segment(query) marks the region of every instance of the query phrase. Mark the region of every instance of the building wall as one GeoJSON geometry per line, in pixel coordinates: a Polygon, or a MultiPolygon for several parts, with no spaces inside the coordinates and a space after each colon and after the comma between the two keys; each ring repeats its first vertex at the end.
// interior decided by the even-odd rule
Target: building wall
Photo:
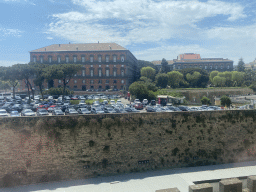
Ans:
{"type": "Polygon", "coordinates": [[[217,164],[255,160],[255,145],[256,133],[255,129],[256,115],[254,110],[246,111],[218,111],[163,113],[115,114],[75,116],[56,117],[52,116],[46,117],[35,117],[3,118],[0,123],[0,163],[0,186],[8,186],[60,180],[79,179],[101,175],[108,175],[121,173],[145,171],[154,169],[217,164]]]}
{"type": "MultiPolygon", "coordinates": [[[[124,87],[128,88],[129,85],[135,80],[137,60],[128,50],[120,51],[114,51],[89,51],[85,52],[81,51],[54,52],[30,52],[30,61],[33,62],[51,64],[65,64],[63,63],[75,64],[75,63],[84,65],[82,70],[85,70],[85,76],[83,76],[81,71],[72,79],[68,85],[70,89],[77,90],[82,90],[82,88],[91,89],[91,85],[95,89],[99,89],[101,85],[101,89],[114,89],[112,88],[121,89],[124,87]],[[109,76],[106,76],[106,69],[109,69],[109,76]],[[91,77],[90,70],[94,71],[93,77],[91,77]],[[99,68],[102,72],[101,78],[99,75],[99,68]],[[89,61],[91,56],[93,56],[93,62],[89,61]],[[102,58],[100,63],[98,59],[99,55],[102,58]],[[70,61],[66,62],[66,57],[68,56],[69,60],[70,61]],[[107,63],[106,58],[109,55],[109,60],[107,63]],[[59,63],[57,58],[60,57],[61,61],[59,63]],[[114,70],[116,70],[116,76],[114,76],[114,70]],[[51,57],[51,62],[49,62],[49,57],[51,57]],[[116,55],[116,61],[113,60],[116,55]],[[76,62],[74,61],[74,57],[76,57],[76,62]],[[86,58],[82,61],[82,57],[86,58]],[[91,80],[93,80],[93,84],[91,84],[91,80]],[[100,79],[102,83],[98,83],[100,79]],[[123,56],[124,60],[121,60],[123,56]],[[76,79],[77,83],[74,83],[76,79]],[[33,59],[36,58],[36,60],[33,59]],[[106,82],[109,81],[109,83],[106,82]]],[[[54,80],[54,87],[57,87],[61,85],[58,80],[54,80]]],[[[24,83],[22,83],[22,88],[25,89],[24,83]]],[[[47,83],[45,83],[47,88],[47,83]]]]}

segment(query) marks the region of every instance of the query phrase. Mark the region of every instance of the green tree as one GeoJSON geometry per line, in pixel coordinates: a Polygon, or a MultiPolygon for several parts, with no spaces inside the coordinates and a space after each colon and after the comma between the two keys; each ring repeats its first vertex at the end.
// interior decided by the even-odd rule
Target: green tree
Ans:
{"type": "Polygon", "coordinates": [[[168,80],[169,76],[166,74],[162,73],[158,73],[155,78],[156,80],[155,79],[156,83],[156,87],[157,86],[161,88],[166,88],[168,84],[168,80]]]}
{"type": "Polygon", "coordinates": [[[138,98],[141,102],[144,99],[148,98],[149,90],[148,90],[146,85],[142,82],[138,81],[140,82],[135,82],[130,85],[129,90],[129,91],[133,97],[134,96],[137,100],[138,98]]]}
{"type": "Polygon", "coordinates": [[[177,71],[172,71],[167,73],[168,77],[168,85],[169,85],[173,88],[179,88],[181,83],[184,82],[183,74],[177,71]]]}
{"type": "Polygon", "coordinates": [[[198,84],[199,79],[200,81],[201,76],[202,75],[198,72],[196,70],[193,74],[187,73],[186,76],[187,81],[189,82],[191,87],[199,87],[197,86],[198,84]]]}
{"type": "Polygon", "coordinates": [[[5,91],[11,88],[9,82],[7,81],[0,81],[0,89],[5,90],[5,91]]]}
{"type": "Polygon", "coordinates": [[[240,58],[237,66],[237,71],[242,72],[246,71],[245,70],[245,64],[242,58],[240,58]]]}
{"type": "Polygon", "coordinates": [[[219,72],[217,71],[212,71],[209,76],[210,81],[213,83],[213,78],[218,75],[219,72]]]}
{"type": "Polygon", "coordinates": [[[215,76],[213,79],[213,84],[218,87],[224,87],[225,86],[226,78],[225,77],[215,76]]]}
{"type": "Polygon", "coordinates": [[[38,86],[40,93],[43,99],[44,98],[43,94],[44,95],[43,91],[44,87],[43,85],[45,81],[47,74],[48,69],[48,65],[44,64],[36,64],[38,63],[32,65],[32,66],[34,70],[34,73],[35,77],[33,81],[36,87],[37,86],[38,86]]]}
{"type": "Polygon", "coordinates": [[[80,69],[81,71],[82,66],[77,64],[58,64],[56,65],[50,65],[47,70],[45,74],[46,79],[50,80],[51,79],[57,79],[62,80],[63,84],[63,98],[64,98],[66,87],[70,81],[75,75],[80,69]]]}
{"type": "Polygon", "coordinates": [[[152,82],[152,80],[146,77],[142,76],[139,81],[139,82],[143,82],[146,86],[148,90],[155,91],[153,92],[157,91],[157,87],[156,87],[155,83],[152,82]]]}
{"type": "Polygon", "coordinates": [[[243,85],[245,86],[249,86],[254,82],[256,81],[256,71],[255,71],[251,69],[247,69],[246,71],[245,69],[243,80],[243,85]]]}
{"type": "Polygon", "coordinates": [[[148,78],[152,80],[154,80],[155,76],[155,71],[156,73],[155,69],[154,69],[151,67],[143,67],[141,70],[141,76],[147,77],[148,78]]]}
{"type": "Polygon", "coordinates": [[[211,104],[210,99],[207,97],[203,96],[201,100],[202,105],[207,105],[211,104]]]}
{"type": "Polygon", "coordinates": [[[185,68],[187,69],[183,69],[180,71],[184,76],[185,82],[188,81],[186,77],[189,72],[191,75],[195,72],[199,72],[201,74],[200,78],[197,82],[196,87],[198,87],[205,88],[207,85],[209,81],[209,76],[208,72],[200,68],[185,68]]]}
{"type": "Polygon", "coordinates": [[[256,82],[254,82],[248,87],[251,89],[255,92],[256,92],[256,82]]]}
{"type": "Polygon", "coordinates": [[[244,72],[233,71],[232,74],[232,81],[235,82],[236,82],[237,86],[241,86],[244,80],[243,77],[244,79],[244,72]]]}
{"type": "MultiPolygon", "coordinates": [[[[45,91],[46,94],[53,95],[58,95],[59,96],[63,94],[63,88],[59,87],[61,88],[52,88],[54,87],[50,88],[49,90],[45,91]]],[[[74,93],[74,91],[70,91],[67,87],[65,90],[65,95],[69,95],[74,93]]]]}
{"type": "Polygon", "coordinates": [[[12,88],[13,92],[13,97],[15,97],[15,90],[16,88],[19,84],[19,80],[21,80],[21,72],[19,68],[16,66],[14,65],[10,67],[2,67],[1,70],[1,75],[2,73],[1,78],[2,80],[7,81],[12,88]]]}
{"type": "Polygon", "coordinates": [[[163,58],[161,64],[161,71],[162,73],[166,73],[170,71],[168,65],[168,63],[165,58],[163,58]]]}
{"type": "Polygon", "coordinates": [[[223,95],[220,100],[221,100],[221,105],[224,106],[230,107],[231,103],[232,105],[231,99],[227,96],[223,95]]]}

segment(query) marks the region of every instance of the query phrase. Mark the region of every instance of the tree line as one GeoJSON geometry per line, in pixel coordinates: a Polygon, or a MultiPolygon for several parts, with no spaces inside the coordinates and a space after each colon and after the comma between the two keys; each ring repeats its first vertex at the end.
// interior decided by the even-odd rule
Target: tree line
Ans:
{"type": "Polygon", "coordinates": [[[30,63],[28,64],[16,64],[9,67],[0,67],[0,88],[3,89],[12,88],[13,92],[13,97],[15,97],[15,89],[19,84],[20,81],[24,81],[27,88],[29,98],[30,100],[30,91],[34,98],[34,90],[32,84],[32,80],[34,84],[38,88],[43,99],[44,83],[54,79],[58,79],[62,81],[62,95],[64,96],[66,92],[67,86],[69,82],[74,76],[82,67],[82,65],[76,64],[56,64],[52,65],[44,64],[30,63]]]}

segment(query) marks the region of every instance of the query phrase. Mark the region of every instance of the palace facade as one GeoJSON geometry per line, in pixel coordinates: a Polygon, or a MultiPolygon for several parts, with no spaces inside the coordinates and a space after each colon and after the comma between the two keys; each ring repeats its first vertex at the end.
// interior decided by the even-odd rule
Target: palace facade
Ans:
{"type": "MultiPolygon", "coordinates": [[[[90,90],[125,89],[127,90],[129,86],[135,79],[136,72],[137,68],[137,60],[131,52],[123,47],[115,43],[89,43],[85,44],[55,44],[34,50],[30,52],[30,62],[34,63],[55,64],[79,64],[83,65],[82,70],[76,74],[74,78],[69,81],[68,88],[74,90],[90,90]]],[[[58,87],[62,86],[62,81],[57,79],[48,82],[48,88],[53,87],[58,87]]]]}

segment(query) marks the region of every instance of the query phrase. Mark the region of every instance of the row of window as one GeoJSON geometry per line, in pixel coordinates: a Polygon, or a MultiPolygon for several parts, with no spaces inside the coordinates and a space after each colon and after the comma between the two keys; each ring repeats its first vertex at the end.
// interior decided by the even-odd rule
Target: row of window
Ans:
{"type": "MultiPolygon", "coordinates": [[[[110,75],[110,69],[105,69],[105,76],[109,77],[110,75]]],[[[102,69],[98,69],[98,76],[101,77],[103,76],[102,71],[102,69]]],[[[92,69],[90,69],[90,77],[92,77],[96,74],[94,74],[94,70],[92,69]]],[[[117,70],[115,69],[114,68],[112,76],[113,75],[115,78],[117,75],[117,70]]],[[[82,74],[80,75],[85,76],[86,76],[86,70],[82,70],[82,74]]],[[[121,70],[121,76],[123,77],[125,74],[124,70],[121,70]]],[[[75,76],[77,76],[76,74],[75,76]]]]}
{"type": "MultiPolygon", "coordinates": [[[[182,68],[179,64],[177,67],[177,69],[181,69],[182,68]]],[[[230,66],[228,65],[225,67],[228,69],[230,69],[230,66]]],[[[198,67],[196,66],[188,66],[188,68],[194,67],[198,67]]],[[[208,69],[208,66],[204,66],[204,69],[208,69]]],[[[209,69],[213,69],[213,66],[209,66],[209,69]]],[[[215,69],[218,69],[218,67],[216,64],[215,69]]],[[[223,66],[220,66],[220,69],[223,69],[223,66]]],[[[201,68],[203,68],[203,66],[198,66],[201,68]]],[[[175,66],[173,66],[173,69],[175,69],[175,66]]],[[[185,68],[187,68],[187,66],[182,67],[185,68]]]]}
{"type": "MultiPolygon", "coordinates": [[[[94,81],[95,80],[90,80],[90,84],[95,84],[93,83],[97,82],[96,80],[94,81]]],[[[98,83],[98,84],[102,84],[102,80],[98,80],[98,83]]],[[[110,81],[108,80],[107,79],[105,84],[109,84],[110,81]]],[[[113,80],[113,84],[116,84],[117,82],[117,80],[113,80]]],[[[62,82],[62,80],[58,80],[58,83],[61,84],[62,82]]],[[[87,82],[84,80],[82,80],[82,83],[84,84],[87,82]]],[[[123,85],[125,81],[123,80],[121,80],[121,82],[123,85]]],[[[77,80],[74,80],[74,84],[78,83],[77,82],[77,80]]]]}
{"type": "MultiPolygon", "coordinates": [[[[78,62],[77,57],[78,56],[73,56],[73,63],[77,63],[78,62]]],[[[69,56],[65,56],[65,62],[68,63],[70,62],[70,60],[69,56]]],[[[44,59],[43,56],[40,56],[39,59],[40,63],[44,63],[44,59]]],[[[105,56],[105,62],[110,62],[110,58],[109,56],[105,56]]],[[[90,62],[94,62],[94,57],[95,56],[91,55],[89,60],[90,62]]],[[[48,63],[52,63],[52,56],[48,56],[48,63]]],[[[61,60],[61,56],[58,56],[57,59],[57,63],[61,63],[62,62],[61,60]]],[[[113,62],[117,62],[117,57],[115,54],[113,57],[113,62]]],[[[84,63],[85,63],[85,56],[82,56],[81,58],[81,62],[84,63]]],[[[101,62],[102,62],[102,56],[98,56],[98,60],[96,61],[101,62]]],[[[124,62],[125,61],[125,57],[123,56],[121,56],[121,62],[124,62]]],[[[37,58],[35,55],[33,58],[33,62],[37,62],[37,58]]]]}

